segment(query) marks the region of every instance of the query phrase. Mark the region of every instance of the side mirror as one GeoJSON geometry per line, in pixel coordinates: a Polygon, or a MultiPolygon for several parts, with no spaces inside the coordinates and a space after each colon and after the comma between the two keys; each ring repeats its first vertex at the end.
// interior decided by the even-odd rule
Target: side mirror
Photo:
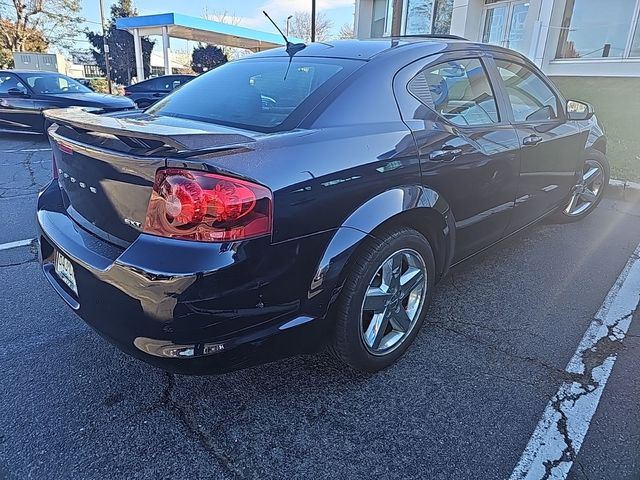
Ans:
{"type": "Polygon", "coordinates": [[[569,100],[567,103],[567,112],[569,120],[573,120],[580,121],[587,120],[591,119],[594,115],[594,111],[593,106],[587,103],[574,100],[569,100]]]}
{"type": "Polygon", "coordinates": [[[8,95],[18,97],[29,97],[28,91],[18,88],[13,87],[15,88],[11,88],[7,90],[8,95]]]}

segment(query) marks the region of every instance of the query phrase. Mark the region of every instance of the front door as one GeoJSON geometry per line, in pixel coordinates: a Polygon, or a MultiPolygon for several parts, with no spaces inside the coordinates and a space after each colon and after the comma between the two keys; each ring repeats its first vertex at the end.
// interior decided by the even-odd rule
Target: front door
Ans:
{"type": "Polygon", "coordinates": [[[512,49],[525,54],[526,45],[525,30],[527,17],[529,9],[529,1],[522,0],[514,1],[486,0],[486,4],[482,24],[482,42],[497,45],[512,49]]]}
{"type": "Polygon", "coordinates": [[[39,112],[34,111],[33,101],[30,97],[27,88],[23,84],[18,77],[10,73],[0,73],[0,130],[25,131],[32,131],[39,118],[39,112]]]}
{"type": "Polygon", "coordinates": [[[571,191],[577,181],[576,172],[579,167],[581,153],[587,140],[588,131],[582,131],[572,122],[567,122],[563,101],[541,75],[535,71],[534,67],[526,65],[520,59],[496,54],[495,63],[498,74],[500,90],[504,92],[511,108],[513,125],[516,129],[521,146],[521,164],[517,198],[512,220],[508,232],[514,231],[528,224],[567,201],[571,191]]]}

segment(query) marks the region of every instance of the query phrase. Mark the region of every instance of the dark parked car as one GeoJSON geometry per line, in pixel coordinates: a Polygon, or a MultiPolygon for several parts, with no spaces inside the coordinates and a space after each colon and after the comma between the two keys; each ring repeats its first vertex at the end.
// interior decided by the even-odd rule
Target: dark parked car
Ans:
{"type": "Polygon", "coordinates": [[[14,70],[0,70],[0,131],[32,133],[43,133],[47,126],[43,113],[46,110],[67,107],[90,107],[99,109],[103,112],[111,112],[136,108],[133,102],[127,98],[97,93],[71,78],[54,72],[14,70]]]}
{"type": "Polygon", "coordinates": [[[356,369],[375,371],[393,363],[407,349],[423,323],[434,285],[457,263],[548,215],[567,223],[587,216],[601,199],[609,174],[603,134],[588,104],[565,100],[551,82],[523,56],[506,49],[447,38],[397,38],[312,44],[289,55],[283,48],[236,60],[197,78],[144,112],[97,115],[85,112],[49,111],[56,178],[40,195],[37,208],[41,262],[46,276],[54,288],[81,317],[122,350],[165,369],[187,373],[221,372],[329,346],[337,356],[356,369]]]}
{"type": "Polygon", "coordinates": [[[73,79],[77,81],[77,82],[90,89],[90,90],[94,90],[91,86],[91,78],[79,77],[73,77],[73,79]]]}
{"type": "Polygon", "coordinates": [[[195,75],[167,75],[148,79],[132,85],[125,87],[125,95],[134,101],[139,108],[146,108],[172,92],[173,90],[195,78],[195,75]]]}

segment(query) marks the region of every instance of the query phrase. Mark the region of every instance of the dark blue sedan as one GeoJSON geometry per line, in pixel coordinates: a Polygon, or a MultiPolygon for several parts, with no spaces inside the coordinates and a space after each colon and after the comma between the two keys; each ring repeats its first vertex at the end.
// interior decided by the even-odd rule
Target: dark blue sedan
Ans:
{"type": "Polygon", "coordinates": [[[344,363],[362,371],[376,371],[391,365],[408,349],[423,324],[435,285],[458,263],[546,216],[567,223],[585,218],[601,200],[609,175],[605,138],[589,104],[566,100],[533,63],[514,51],[457,39],[428,37],[341,41],[271,50],[230,62],[197,78],[144,111],[100,114],[68,110],[48,111],[55,177],[39,196],[37,210],[40,256],[44,272],[56,292],[89,324],[124,351],[163,368],[186,373],[217,373],[327,347],[344,363]]]}
{"type": "Polygon", "coordinates": [[[53,72],[17,70],[0,70],[0,131],[28,133],[43,133],[48,125],[44,117],[43,112],[49,109],[57,109],[67,107],[89,107],[103,112],[111,112],[134,109],[135,105],[132,101],[124,97],[97,93],[68,76],[53,72]]]}
{"type": "Polygon", "coordinates": [[[195,75],[169,75],[152,78],[125,87],[125,95],[136,103],[139,108],[144,109],[161,99],[165,97],[175,89],[195,78],[195,75]]]}

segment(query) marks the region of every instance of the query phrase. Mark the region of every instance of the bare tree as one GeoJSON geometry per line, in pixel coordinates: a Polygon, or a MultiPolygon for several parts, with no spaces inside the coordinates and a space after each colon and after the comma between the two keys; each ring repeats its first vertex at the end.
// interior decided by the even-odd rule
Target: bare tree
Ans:
{"type": "MultiPolygon", "coordinates": [[[[290,36],[302,39],[306,42],[309,42],[311,38],[311,16],[310,12],[297,11],[293,14],[293,18],[291,19],[289,31],[290,36]]],[[[333,23],[324,13],[320,12],[316,14],[316,41],[327,41],[331,36],[331,32],[333,25],[333,23]]]]}
{"type": "MultiPolygon", "coordinates": [[[[206,19],[235,26],[242,24],[242,17],[237,16],[235,12],[230,12],[227,10],[210,10],[206,5],[203,10],[202,17],[206,19]]],[[[223,52],[229,60],[235,59],[245,55],[250,52],[244,49],[222,45],[219,45],[223,52]]]]}
{"type": "Polygon", "coordinates": [[[237,16],[235,12],[230,12],[227,10],[210,10],[206,5],[203,10],[202,17],[205,19],[215,21],[232,25],[236,26],[240,24],[242,20],[241,17],[237,16]]]}
{"type": "Polygon", "coordinates": [[[26,46],[33,38],[34,32],[38,32],[47,44],[53,44],[63,48],[68,48],[74,43],[73,38],[77,32],[78,24],[84,20],[79,16],[80,8],[80,0],[0,0],[0,20],[6,21],[11,28],[2,28],[2,33],[4,40],[12,51],[24,51],[26,46]]]}
{"type": "Polygon", "coordinates": [[[344,23],[341,27],[338,35],[340,39],[350,39],[354,38],[354,28],[353,24],[348,23],[344,23]]]}

